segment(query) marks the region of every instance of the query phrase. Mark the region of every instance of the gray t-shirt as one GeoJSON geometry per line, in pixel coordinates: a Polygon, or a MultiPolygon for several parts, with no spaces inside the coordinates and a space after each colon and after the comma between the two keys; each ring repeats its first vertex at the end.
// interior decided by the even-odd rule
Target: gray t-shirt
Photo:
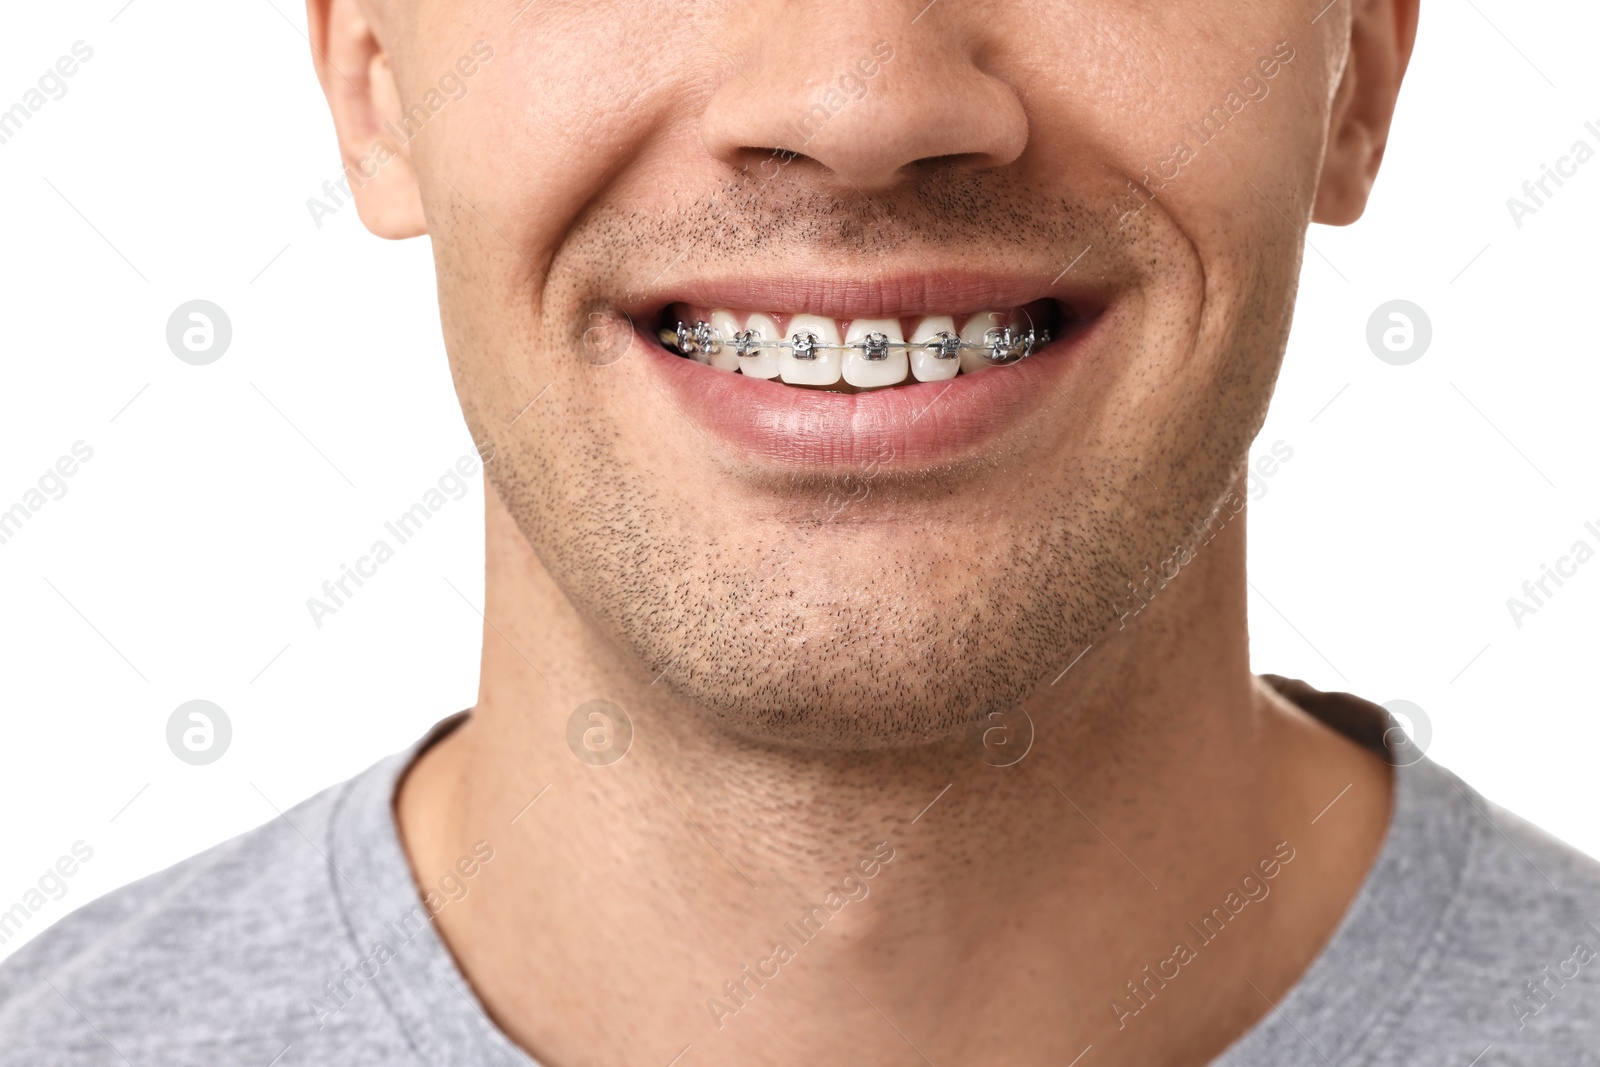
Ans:
{"type": "MultiPolygon", "coordinates": [[[[488,1018],[432,926],[430,914],[452,904],[493,856],[463,857],[460,875],[420,900],[392,816],[393,788],[420,745],[310,799],[267,825],[91,903],[68,916],[0,966],[0,1065],[296,1066],[416,1064],[527,1067],[533,1063],[488,1018]]],[[[1600,865],[1497,807],[1427,759],[1400,760],[1392,825],[1375,865],[1329,944],[1289,993],[1216,1062],[1221,1067],[1422,1067],[1600,1064],[1600,865]]],[[[1306,710],[1371,747],[1380,747],[1388,723],[1381,708],[1350,697],[1271,679],[1306,710]]]]}

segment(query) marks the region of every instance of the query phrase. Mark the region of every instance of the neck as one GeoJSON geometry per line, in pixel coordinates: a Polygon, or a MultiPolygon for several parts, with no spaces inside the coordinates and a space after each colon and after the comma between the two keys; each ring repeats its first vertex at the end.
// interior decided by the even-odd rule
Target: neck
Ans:
{"type": "Polygon", "coordinates": [[[840,753],[756,744],[716,728],[698,709],[677,706],[654,672],[629,666],[564,597],[490,492],[486,621],[480,699],[469,721],[419,759],[396,800],[403,838],[420,882],[430,884],[482,839],[496,855],[471,888],[473,904],[440,912],[440,931],[498,1025],[544,1062],[663,1062],[691,1045],[698,1063],[790,1063],[846,1057],[882,1063],[1071,1060],[1092,1043],[1100,1063],[1206,1063],[1295,981],[1334,928],[1380,845],[1390,806],[1387,767],[1288,704],[1251,676],[1247,657],[1243,517],[1208,544],[1120,630],[1114,628],[980,744],[977,733],[918,748],[840,753]],[[581,763],[566,740],[572,710],[599,696],[625,709],[635,736],[625,757],[606,766],[581,763]],[[1313,819],[1348,784],[1335,816],[1313,819]]]}

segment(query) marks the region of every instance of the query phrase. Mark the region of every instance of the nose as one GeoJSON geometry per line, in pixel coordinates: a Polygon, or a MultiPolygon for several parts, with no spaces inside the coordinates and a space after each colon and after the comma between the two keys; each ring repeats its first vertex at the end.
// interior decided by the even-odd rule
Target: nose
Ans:
{"type": "Polygon", "coordinates": [[[961,25],[952,12],[916,18],[923,2],[781,3],[750,1],[740,22],[723,39],[732,70],[703,111],[699,132],[709,153],[737,169],[770,178],[799,166],[864,194],[884,192],[913,179],[920,166],[934,162],[968,168],[1000,168],[1019,158],[1028,143],[1027,116],[1013,87],[978,66],[985,44],[979,28],[961,25]]]}

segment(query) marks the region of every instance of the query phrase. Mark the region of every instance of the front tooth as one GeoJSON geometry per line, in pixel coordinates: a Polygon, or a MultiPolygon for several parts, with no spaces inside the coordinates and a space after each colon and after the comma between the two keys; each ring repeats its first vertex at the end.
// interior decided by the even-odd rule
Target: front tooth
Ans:
{"type": "MultiPolygon", "coordinates": [[[[961,331],[961,339],[965,342],[980,345],[986,344],[986,333],[993,328],[1004,328],[1006,316],[1000,312],[988,312],[973,315],[968,321],[961,331]]],[[[981,352],[964,348],[961,353],[960,361],[962,373],[967,374],[989,369],[995,366],[981,352]]]]}
{"type": "MultiPolygon", "coordinates": [[[[757,354],[745,357],[739,361],[742,373],[747,376],[764,379],[778,378],[780,371],[780,350],[773,348],[759,349],[757,354]]],[[[745,329],[752,332],[760,340],[771,342],[781,340],[782,336],[774,320],[764,314],[756,313],[749,316],[745,329]]]]}
{"type": "MultiPolygon", "coordinates": [[[[848,384],[861,388],[878,388],[898,384],[906,379],[908,371],[907,355],[904,349],[890,347],[886,358],[879,360],[868,360],[864,351],[852,350],[843,353],[842,376],[848,384]]],[[[903,334],[898,319],[854,319],[845,336],[845,344],[859,343],[871,332],[886,334],[890,342],[902,342],[903,334]]]]}
{"type": "MultiPolygon", "coordinates": [[[[841,353],[837,350],[814,350],[815,358],[810,360],[796,359],[791,349],[781,350],[779,359],[780,373],[783,381],[790,384],[823,386],[835,384],[840,380],[842,372],[841,353]]],[[[788,331],[789,338],[806,333],[814,335],[818,344],[838,344],[840,340],[837,324],[833,319],[809,314],[791,316],[788,331]]]]}
{"type": "MultiPolygon", "coordinates": [[[[940,359],[928,348],[913,348],[909,354],[910,371],[918,382],[945,380],[955,377],[961,364],[959,359],[940,359]]],[[[933,340],[941,333],[956,333],[953,319],[948,316],[929,316],[922,319],[913,331],[911,342],[915,344],[925,344],[933,340]]]]}
{"type": "Polygon", "coordinates": [[[738,319],[732,311],[725,309],[718,309],[713,311],[710,317],[709,324],[721,339],[720,349],[709,356],[709,364],[718,369],[731,372],[739,369],[739,361],[733,342],[734,334],[740,330],[738,319]]]}

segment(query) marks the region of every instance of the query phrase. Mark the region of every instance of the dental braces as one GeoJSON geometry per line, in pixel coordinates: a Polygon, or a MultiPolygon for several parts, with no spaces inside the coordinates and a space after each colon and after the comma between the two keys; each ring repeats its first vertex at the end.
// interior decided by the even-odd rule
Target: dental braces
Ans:
{"type": "Polygon", "coordinates": [[[857,343],[823,343],[814,333],[799,331],[787,339],[766,340],[749,330],[733,332],[731,338],[724,339],[719,331],[704,321],[698,321],[692,328],[680,320],[674,328],[664,327],[657,333],[663,344],[684,356],[719,353],[725,344],[731,345],[739,358],[752,358],[764,350],[789,351],[796,360],[813,361],[824,351],[858,351],[869,361],[887,360],[890,349],[930,351],[936,359],[957,359],[963,351],[979,352],[996,365],[1014,363],[1027,357],[1051,339],[1048,330],[1015,331],[1012,327],[994,327],[985,332],[983,343],[965,341],[953,333],[944,330],[925,342],[897,341],[878,331],[868,332],[857,343]]]}

